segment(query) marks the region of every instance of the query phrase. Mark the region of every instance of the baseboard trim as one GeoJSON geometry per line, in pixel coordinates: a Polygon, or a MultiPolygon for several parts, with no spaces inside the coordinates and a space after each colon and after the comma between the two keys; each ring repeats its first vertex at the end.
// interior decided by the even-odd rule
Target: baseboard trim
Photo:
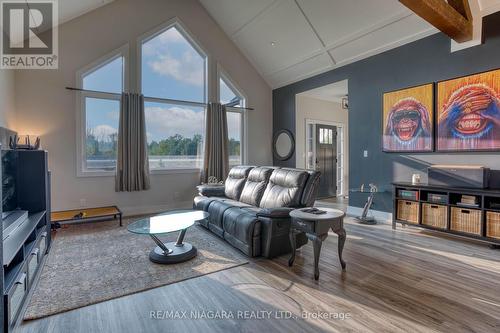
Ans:
{"type": "MultiPolygon", "coordinates": [[[[379,222],[388,223],[392,223],[392,213],[374,210],[369,210],[369,215],[373,216],[379,222]]],[[[347,206],[347,215],[355,217],[361,215],[363,211],[363,208],[351,206],[347,206]]]]}
{"type": "Polygon", "coordinates": [[[159,205],[139,206],[124,206],[126,207],[121,206],[120,209],[125,217],[140,215],[152,214],[170,210],[177,209],[192,209],[192,201],[185,201],[183,202],[179,202],[159,205]]]}

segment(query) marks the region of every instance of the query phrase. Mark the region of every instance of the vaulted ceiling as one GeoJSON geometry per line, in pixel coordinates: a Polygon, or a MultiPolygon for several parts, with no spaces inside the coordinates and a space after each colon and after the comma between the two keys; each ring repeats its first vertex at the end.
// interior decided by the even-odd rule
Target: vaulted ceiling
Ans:
{"type": "MultiPolygon", "coordinates": [[[[353,62],[436,33],[436,29],[395,0],[231,0],[199,0],[210,14],[247,57],[273,89],[353,62]]],[[[478,0],[481,10],[494,12],[499,0],[478,0]]]]}
{"type": "MultiPolygon", "coordinates": [[[[336,68],[424,37],[437,32],[432,26],[414,14],[396,0],[199,0],[226,33],[237,45],[271,86],[275,88],[336,68]]],[[[59,22],[63,23],[109,3],[114,0],[59,0],[59,22]]],[[[500,0],[468,0],[476,3],[482,16],[490,14],[500,10],[500,0]]]]}
{"type": "Polygon", "coordinates": [[[63,23],[86,13],[109,3],[115,0],[59,0],[59,19],[60,23],[63,23]]]}
{"type": "MultiPolygon", "coordinates": [[[[59,24],[64,23],[84,14],[100,7],[115,0],[58,0],[58,20],[59,24]]],[[[30,0],[21,0],[27,3],[28,8],[30,0]]]]}

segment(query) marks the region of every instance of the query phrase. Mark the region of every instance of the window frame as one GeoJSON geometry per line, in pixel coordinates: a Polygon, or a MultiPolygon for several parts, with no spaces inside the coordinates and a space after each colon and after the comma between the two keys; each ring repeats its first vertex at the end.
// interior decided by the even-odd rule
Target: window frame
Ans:
{"type": "MultiPolygon", "coordinates": [[[[151,30],[138,37],[136,43],[137,47],[136,58],[137,90],[142,93],[142,80],[143,76],[142,69],[142,47],[144,43],[160,35],[174,26],[178,31],[205,61],[204,70],[204,78],[205,84],[203,94],[204,92],[204,103],[202,103],[191,101],[183,101],[171,100],[171,103],[167,102],[171,99],[152,96],[145,96],[144,101],[146,103],[150,102],[162,104],[172,104],[182,106],[202,107],[206,109],[211,80],[209,68],[210,56],[200,45],[201,45],[193,36],[190,32],[176,17],[151,30]]],[[[169,174],[192,173],[200,173],[203,171],[199,168],[176,168],[172,169],[150,169],[150,174],[169,174]]],[[[205,139],[203,145],[203,151],[205,148],[205,139]]]]}
{"type": "MultiPolygon", "coordinates": [[[[97,177],[114,176],[117,170],[90,170],[86,168],[86,158],[85,154],[86,140],[86,98],[92,98],[110,100],[116,100],[120,102],[122,95],[115,93],[111,93],[79,91],[76,100],[76,108],[77,112],[76,123],[76,132],[77,152],[76,157],[77,177],[97,177]]],[[[124,92],[129,92],[129,45],[125,44],[119,48],[112,51],[89,64],[77,71],[76,76],[76,87],[83,89],[83,80],[85,76],[101,68],[120,57],[123,57],[122,88],[124,92]]]]}
{"type": "MultiPolygon", "coordinates": [[[[222,79],[231,90],[235,91],[239,96],[243,97],[243,101],[240,104],[241,107],[246,107],[248,101],[248,97],[238,85],[230,77],[220,64],[217,64],[217,76],[216,81],[217,101],[221,103],[221,97],[220,80],[222,79]]],[[[240,149],[240,153],[241,165],[245,165],[247,162],[247,133],[248,113],[245,109],[241,108],[231,107],[226,107],[227,112],[235,113],[239,113],[241,118],[240,130],[241,136],[240,149]]]]}

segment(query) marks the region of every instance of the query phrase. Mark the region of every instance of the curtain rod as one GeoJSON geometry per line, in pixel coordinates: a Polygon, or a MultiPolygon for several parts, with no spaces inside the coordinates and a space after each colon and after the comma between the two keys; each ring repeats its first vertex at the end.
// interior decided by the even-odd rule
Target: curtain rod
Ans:
{"type": "MultiPolygon", "coordinates": [[[[204,107],[208,104],[204,103],[191,101],[181,100],[170,99],[151,97],[146,97],[146,96],[143,98],[147,99],[154,100],[152,101],[167,102],[173,104],[180,104],[191,105],[193,104],[204,107]]],[[[83,89],[82,88],[66,87],[67,90],[84,92],[97,93],[112,95],[117,96],[121,96],[121,94],[117,93],[112,93],[100,91],[83,89]]],[[[225,104],[225,106],[229,108],[249,110],[255,110],[252,108],[248,107],[244,107],[230,106],[232,105],[225,104]]]]}

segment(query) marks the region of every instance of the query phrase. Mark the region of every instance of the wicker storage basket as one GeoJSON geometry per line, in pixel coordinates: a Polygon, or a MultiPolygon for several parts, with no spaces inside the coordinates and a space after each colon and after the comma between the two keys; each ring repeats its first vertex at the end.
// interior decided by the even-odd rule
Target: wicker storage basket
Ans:
{"type": "Polygon", "coordinates": [[[500,213],[496,212],[492,212],[488,211],[486,214],[486,236],[489,237],[493,238],[500,239],[500,213]]]}
{"type": "Polygon", "coordinates": [[[481,235],[481,211],[476,209],[471,209],[455,207],[451,207],[451,230],[472,234],[477,235],[481,235]]]}
{"type": "Polygon", "coordinates": [[[422,224],[437,228],[446,229],[447,225],[448,213],[447,206],[432,204],[426,203],[422,203],[422,224]]]}
{"type": "Polygon", "coordinates": [[[419,204],[420,203],[411,201],[403,200],[398,200],[397,211],[397,219],[403,221],[405,221],[409,223],[418,224],[419,218],[419,204]]]}

